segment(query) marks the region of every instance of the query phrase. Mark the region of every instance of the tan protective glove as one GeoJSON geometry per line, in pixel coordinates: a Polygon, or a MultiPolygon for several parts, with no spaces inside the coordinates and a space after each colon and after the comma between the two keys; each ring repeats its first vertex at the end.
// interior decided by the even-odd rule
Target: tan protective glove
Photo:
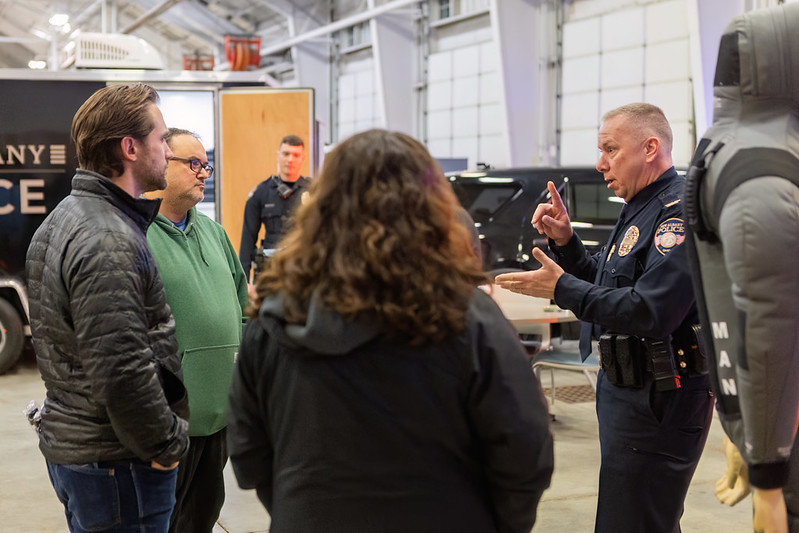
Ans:
{"type": "Polygon", "coordinates": [[[782,489],[760,489],[754,488],[753,493],[753,505],[754,509],[753,522],[753,526],[755,533],[788,533],[788,528],[787,511],[782,489]]]}
{"type": "Polygon", "coordinates": [[[751,490],[748,478],[748,470],[739,451],[729,438],[725,435],[722,447],[726,458],[726,472],[716,483],[715,490],[715,494],[719,502],[726,505],[733,506],[748,496],[751,490]]]}

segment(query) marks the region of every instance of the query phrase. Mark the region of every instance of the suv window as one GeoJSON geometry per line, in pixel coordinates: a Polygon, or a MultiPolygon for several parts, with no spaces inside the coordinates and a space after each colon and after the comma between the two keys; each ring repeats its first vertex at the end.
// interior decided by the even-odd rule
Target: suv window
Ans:
{"type": "Polygon", "coordinates": [[[615,224],[624,203],[606,188],[605,181],[598,183],[573,183],[571,189],[572,201],[570,217],[581,222],[615,224]]]}
{"type": "Polygon", "coordinates": [[[547,239],[532,227],[531,219],[537,205],[547,198],[546,182],[550,180],[556,184],[573,221],[582,223],[575,229],[588,250],[594,252],[605,244],[623,204],[609,200],[615,196],[607,188],[601,174],[591,167],[575,168],[544,168],[492,169],[485,171],[450,174],[449,179],[460,202],[474,219],[480,238],[484,267],[486,271],[509,268],[534,269],[540,265],[532,256],[533,246],[548,250],[547,239]]]}
{"type": "Polygon", "coordinates": [[[501,208],[511,200],[522,187],[519,183],[512,180],[508,183],[499,183],[477,179],[471,182],[466,182],[455,188],[455,192],[460,202],[470,213],[476,222],[482,222],[487,220],[497,213],[501,208]]]}

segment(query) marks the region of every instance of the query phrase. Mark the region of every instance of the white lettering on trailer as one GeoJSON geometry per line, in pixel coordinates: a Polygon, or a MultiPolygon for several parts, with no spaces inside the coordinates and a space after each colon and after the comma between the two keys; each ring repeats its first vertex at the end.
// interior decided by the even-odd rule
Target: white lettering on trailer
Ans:
{"type": "Polygon", "coordinates": [[[22,179],[20,182],[20,212],[24,214],[47,214],[46,207],[44,204],[36,205],[32,205],[31,202],[39,201],[44,202],[44,194],[43,189],[45,184],[43,179],[22,179]],[[32,186],[42,189],[38,191],[31,191],[32,186]]]}
{"type": "Polygon", "coordinates": [[[33,164],[38,165],[42,163],[40,157],[45,148],[45,145],[37,145],[39,146],[32,145],[28,145],[28,149],[34,157],[33,164]]]}
{"type": "Polygon", "coordinates": [[[714,338],[719,339],[725,339],[729,337],[728,330],[726,322],[713,322],[712,325],[713,334],[714,338]]]}
{"type": "MultiPolygon", "coordinates": [[[[0,165],[11,165],[18,164],[25,165],[27,164],[38,165],[42,164],[41,156],[47,145],[19,144],[21,145],[6,145],[5,148],[6,153],[5,157],[0,157],[0,165]],[[32,155],[32,161],[28,162],[27,154],[32,155]]],[[[51,152],[54,148],[58,157],[51,156],[51,164],[65,164],[65,145],[51,145],[51,152]]]]}
{"type": "MultiPolygon", "coordinates": [[[[10,213],[14,211],[14,206],[9,204],[0,205],[0,215],[5,215],[10,213]]],[[[0,179],[0,187],[10,190],[13,185],[9,180],[4,179],[0,179]]]]}
{"type": "MultiPolygon", "coordinates": [[[[46,205],[34,203],[36,202],[43,202],[45,198],[43,190],[46,182],[42,179],[19,179],[20,199],[20,213],[25,214],[47,214],[46,205]],[[38,188],[42,190],[31,190],[38,188]]],[[[0,204],[0,215],[6,215],[11,213],[15,210],[15,206],[9,203],[4,204],[0,204]]],[[[13,182],[0,178],[0,187],[10,191],[14,188],[13,182]]]]}
{"type": "Polygon", "coordinates": [[[55,165],[66,165],[66,145],[59,144],[57,145],[50,145],[50,164],[55,165]]]}
{"type": "Polygon", "coordinates": [[[718,367],[720,368],[724,367],[731,368],[732,366],[731,361],[728,354],[726,350],[721,350],[719,353],[718,367]]]}

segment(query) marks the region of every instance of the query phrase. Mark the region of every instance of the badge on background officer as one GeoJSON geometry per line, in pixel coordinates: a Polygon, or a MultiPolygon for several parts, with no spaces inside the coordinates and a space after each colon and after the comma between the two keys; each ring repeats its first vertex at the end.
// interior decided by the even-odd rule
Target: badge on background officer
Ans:
{"type": "Polygon", "coordinates": [[[251,191],[245,204],[244,216],[239,255],[247,279],[255,279],[260,269],[260,265],[273,254],[280,240],[287,231],[291,216],[298,205],[306,198],[310,180],[300,175],[301,169],[306,156],[304,140],[295,135],[288,135],[282,138],[277,154],[278,162],[278,173],[269,177],[258,185],[251,191]],[[259,232],[263,224],[265,233],[260,246],[256,245],[259,232]],[[251,267],[256,264],[255,272],[250,277],[251,267]]]}
{"type": "Polygon", "coordinates": [[[705,444],[711,421],[713,400],[694,330],[698,317],[684,246],[685,231],[681,203],[684,181],[671,164],[672,130],[660,107],[636,102],[605,113],[598,137],[600,156],[596,166],[615,195],[626,202],[607,245],[598,253],[590,256],[571,226],[570,218],[553,182],[548,183],[552,203],[538,205],[531,223],[548,238],[557,263],[536,247],[532,253],[542,266],[539,270],[498,275],[495,283],[514,292],[552,299],[584,321],[580,345],[583,358],[591,352],[593,338],[600,341],[602,369],[598,375],[597,402],[601,459],[595,532],[678,532],[685,496],[705,444]]]}

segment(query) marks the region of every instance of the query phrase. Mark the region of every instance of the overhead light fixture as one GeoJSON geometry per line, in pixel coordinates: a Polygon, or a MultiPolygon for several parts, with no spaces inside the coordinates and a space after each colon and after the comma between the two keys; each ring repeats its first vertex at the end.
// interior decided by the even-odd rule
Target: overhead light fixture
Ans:
{"type": "Polygon", "coordinates": [[[45,60],[30,60],[27,66],[31,69],[38,70],[45,69],[47,65],[45,60]]]}
{"type": "Polygon", "coordinates": [[[68,23],[69,19],[69,14],[59,13],[51,16],[49,20],[49,23],[54,26],[60,27],[64,26],[68,23]]]}

